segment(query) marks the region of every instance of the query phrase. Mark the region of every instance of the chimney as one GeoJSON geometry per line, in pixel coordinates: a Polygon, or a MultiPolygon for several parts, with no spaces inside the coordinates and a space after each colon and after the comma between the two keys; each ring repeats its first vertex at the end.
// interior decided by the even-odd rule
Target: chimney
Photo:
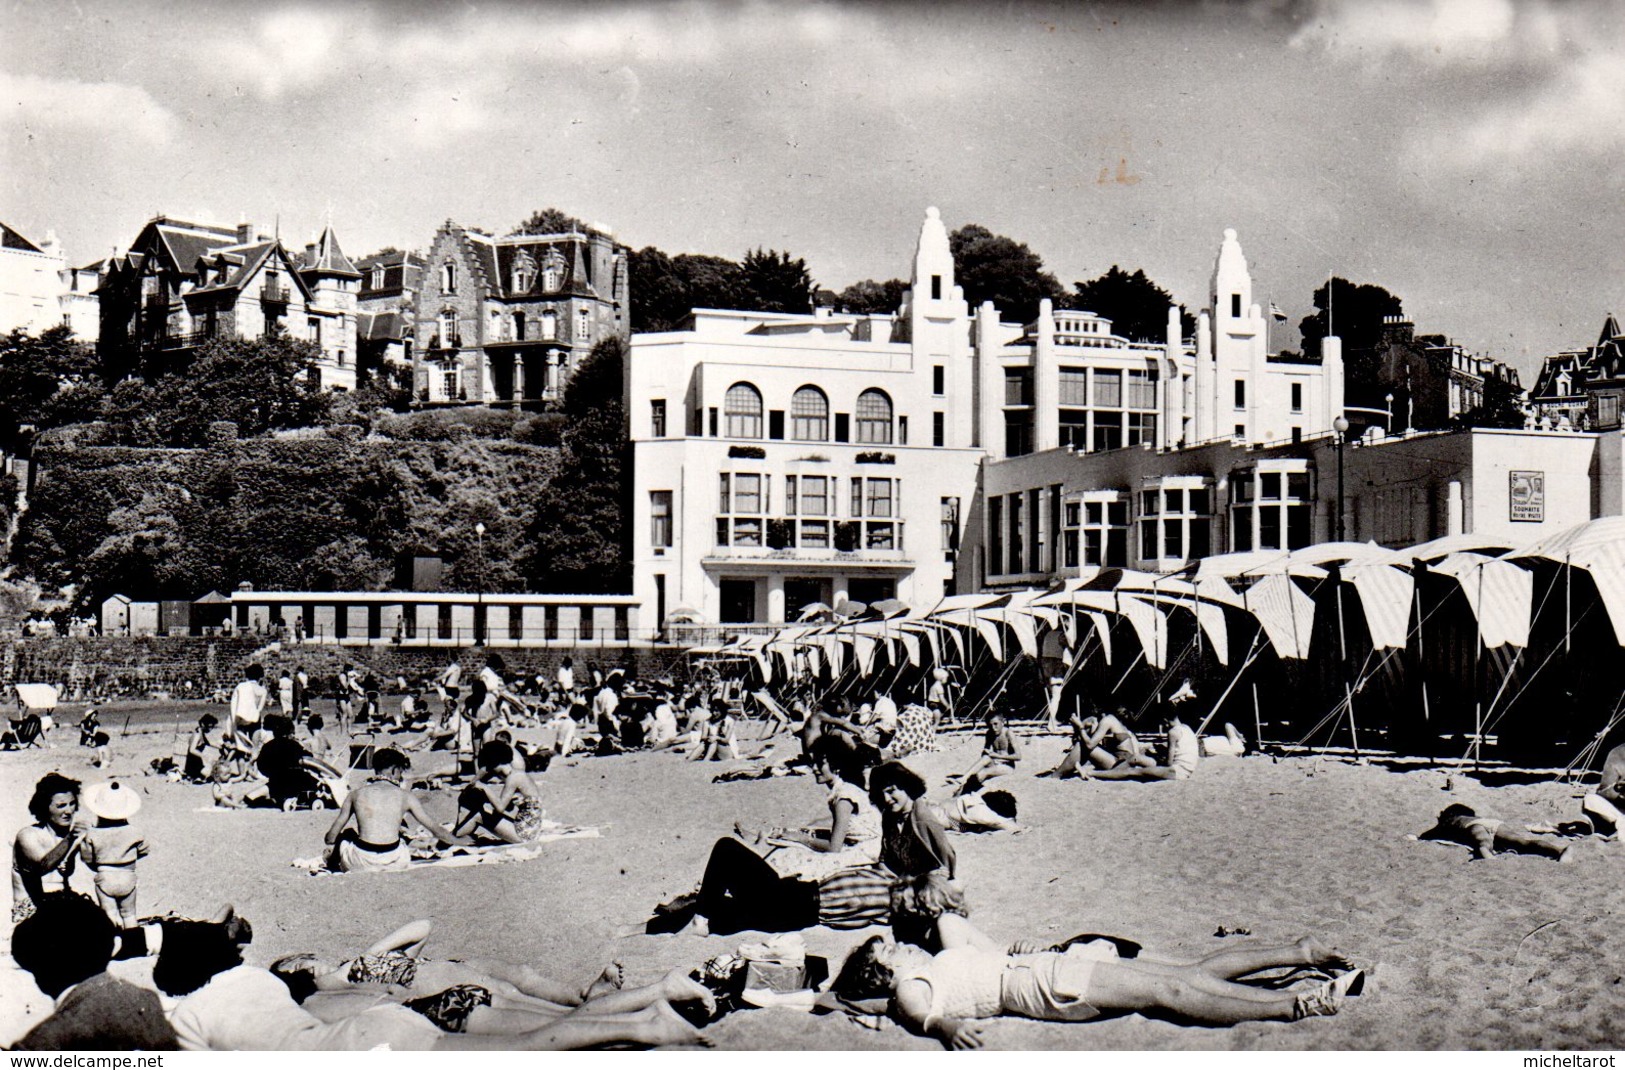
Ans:
{"type": "Polygon", "coordinates": [[[236,231],[236,239],[238,244],[249,244],[255,240],[255,226],[250,222],[245,220],[240,222],[237,226],[236,231]]]}

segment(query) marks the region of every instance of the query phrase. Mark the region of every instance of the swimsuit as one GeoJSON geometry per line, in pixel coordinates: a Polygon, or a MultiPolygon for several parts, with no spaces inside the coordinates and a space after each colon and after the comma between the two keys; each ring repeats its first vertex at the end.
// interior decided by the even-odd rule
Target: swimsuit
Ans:
{"type": "Polygon", "coordinates": [[[492,994],[489,989],[475,985],[457,985],[432,995],[414,998],[404,1002],[404,1006],[422,1015],[442,1030],[449,1033],[466,1033],[469,1018],[477,1007],[492,1005],[492,994]]]}
{"type": "Polygon", "coordinates": [[[350,984],[377,984],[410,987],[415,978],[419,960],[402,951],[395,950],[378,954],[359,956],[351,961],[346,977],[350,984]]]}

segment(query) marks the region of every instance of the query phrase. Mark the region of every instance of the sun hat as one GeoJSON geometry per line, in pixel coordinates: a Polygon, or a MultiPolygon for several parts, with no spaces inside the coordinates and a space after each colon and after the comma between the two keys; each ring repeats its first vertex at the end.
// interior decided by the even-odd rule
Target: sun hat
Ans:
{"type": "Polygon", "coordinates": [[[97,817],[109,820],[129,820],[140,810],[142,803],[141,795],[134,789],[117,781],[109,781],[92,785],[83,792],[81,802],[84,807],[97,817]]]}

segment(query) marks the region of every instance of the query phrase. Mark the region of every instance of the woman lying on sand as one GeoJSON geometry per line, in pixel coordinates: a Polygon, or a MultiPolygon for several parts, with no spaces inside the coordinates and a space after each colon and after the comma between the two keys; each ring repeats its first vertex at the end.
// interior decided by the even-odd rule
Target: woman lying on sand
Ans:
{"type": "Polygon", "coordinates": [[[620,987],[619,968],[612,967],[585,989],[556,982],[527,965],[480,959],[437,960],[421,956],[432,929],[432,921],[420,920],[401,926],[353,957],[327,961],[311,953],[290,954],[273,963],[271,971],[284,980],[302,1002],[305,989],[315,992],[365,991],[374,993],[389,990],[415,995],[465,985],[476,985],[489,990],[506,1008],[554,1010],[575,1006],[609,989],[620,987]]]}
{"type": "Polygon", "coordinates": [[[1471,807],[1458,803],[1442,809],[1434,827],[1418,835],[1417,840],[1439,840],[1453,842],[1472,848],[1476,860],[1495,857],[1497,850],[1548,856],[1562,862],[1573,861],[1571,846],[1534,835],[1525,827],[1498,819],[1478,816],[1471,807]]]}
{"type": "Polygon", "coordinates": [[[1350,969],[1346,958],[1309,937],[1284,947],[1240,948],[1216,953],[1190,965],[1119,959],[1109,943],[1076,943],[1043,950],[1022,941],[1005,949],[959,917],[945,913],[940,934],[943,950],[935,954],[876,936],[864,942],[846,959],[833,990],[849,1002],[889,997],[892,1014],[914,1032],[935,1037],[950,1049],[974,1049],[983,1046],[981,1019],[1012,1015],[1048,1021],[1085,1021],[1107,1013],[1139,1013],[1202,1025],[1228,1025],[1246,1021],[1291,1020],[1338,1013],[1346,997],[1363,989],[1364,972],[1350,969]],[[1348,971],[1307,991],[1272,990],[1235,982],[1236,978],[1286,966],[1348,971]]]}
{"type": "Polygon", "coordinates": [[[893,885],[901,878],[909,878],[940,869],[951,880],[958,862],[953,848],[925,796],[925,784],[918,775],[899,763],[886,763],[870,771],[869,796],[882,814],[881,850],[877,864],[838,871],[818,881],[781,876],[772,865],[739,840],[727,837],[714,845],[699,890],[658,908],[645,927],[649,933],[674,932],[692,924],[694,931],[729,934],[748,929],[770,932],[791,932],[821,924],[834,928],[851,929],[884,922],[889,915],[893,885]]]}

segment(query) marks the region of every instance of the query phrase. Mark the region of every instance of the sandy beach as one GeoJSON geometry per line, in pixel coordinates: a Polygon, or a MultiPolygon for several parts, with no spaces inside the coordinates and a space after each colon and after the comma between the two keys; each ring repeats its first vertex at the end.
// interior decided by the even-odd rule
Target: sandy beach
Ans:
{"type": "MultiPolygon", "coordinates": [[[[1466,774],[1425,767],[1406,772],[1330,759],[1208,759],[1190,781],[1150,784],[1036,780],[1062,753],[1061,736],[1029,735],[1021,771],[1005,782],[1019,800],[1026,833],[954,837],[976,922],[1000,939],[1094,931],[1130,937],[1165,955],[1196,957],[1245,939],[1281,942],[1313,932],[1373,969],[1372,986],[1338,1017],[1217,1029],[1178,1026],[1133,1015],[1081,1025],[1048,1025],[1008,1018],[989,1025],[988,1047],[1006,1049],[1528,1049],[1617,1047],[1625,1034],[1625,893],[1619,889],[1625,846],[1595,839],[1581,844],[1571,866],[1519,855],[1474,862],[1465,848],[1410,841],[1451,800],[1527,825],[1552,822],[1578,814],[1578,790],[1555,782],[1488,788],[1466,774]],[[1253,935],[1218,937],[1220,927],[1253,935]]],[[[533,862],[391,874],[311,877],[289,863],[316,853],[332,813],[208,812],[209,790],[143,774],[150,759],[171,751],[168,732],[133,733],[115,744],[112,775],[138,785],[146,800],[138,820],[153,851],[140,868],[140,912],[205,916],[230,901],[255,925],[248,961],[262,965],[289,951],[351,954],[398,924],[421,916],[435,921],[430,955],[531,961],[564,978],[587,978],[613,958],[636,980],[731,949],[753,937],[627,936],[656,903],[694,887],[711,843],[736,821],[792,825],[824,818],[821,792],[809,776],[713,785],[722,764],[689,763],[669,753],[574,759],[537,777],[552,819],[601,828],[601,838],[555,841],[533,862]]],[[[705,1031],[723,1049],[936,1049],[892,1023],[875,1032],[844,1018],[779,1009],[737,1012],[705,1031]]],[[[88,782],[103,778],[65,726],[55,733],[56,748],[0,754],[0,830],[9,838],[28,820],[25,805],[35,779],[53,769],[88,782]]],[[[9,967],[0,978],[0,1044],[17,1037],[47,1001],[9,967]]],[[[910,762],[943,798],[946,776],[971,764],[980,742],[963,734],[910,762]]],[[[814,928],[805,934],[809,950],[838,961],[865,935],[814,928]]],[[[431,813],[449,820],[456,800],[445,791],[428,795],[431,813]]]]}

